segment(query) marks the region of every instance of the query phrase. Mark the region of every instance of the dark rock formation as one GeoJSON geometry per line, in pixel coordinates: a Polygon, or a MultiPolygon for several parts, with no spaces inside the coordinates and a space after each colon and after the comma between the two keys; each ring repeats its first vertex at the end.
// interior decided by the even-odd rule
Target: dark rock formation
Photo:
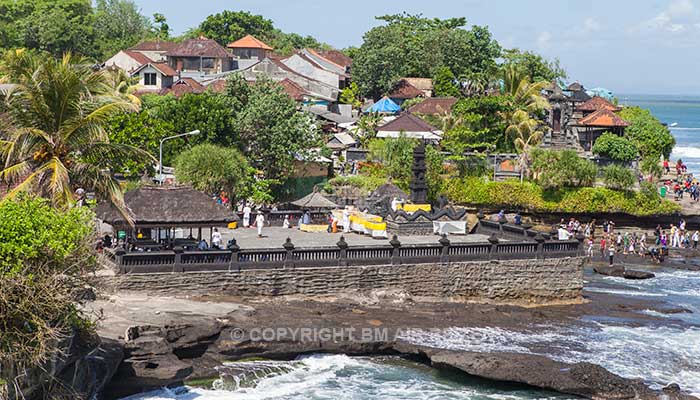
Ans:
{"type": "Polygon", "coordinates": [[[655,277],[655,274],[647,271],[633,270],[628,269],[623,266],[598,266],[594,267],[594,271],[599,274],[608,276],[621,277],[634,280],[647,279],[655,277]]]}
{"type": "MultiPolygon", "coordinates": [[[[351,355],[398,355],[427,363],[437,368],[454,368],[471,375],[493,380],[527,384],[531,386],[589,398],[642,399],[658,398],[662,393],[652,390],[640,381],[621,377],[612,373],[597,365],[586,363],[566,364],[538,355],[511,353],[482,353],[444,350],[398,342],[367,342],[348,340],[316,341],[256,341],[251,339],[250,330],[222,325],[219,321],[193,325],[181,325],[161,328],[149,326],[130,329],[130,335],[134,338],[125,344],[125,358],[112,382],[107,389],[106,398],[115,398],[163,386],[178,385],[186,378],[196,378],[217,376],[217,368],[222,362],[251,357],[259,357],[282,360],[290,360],[301,354],[320,353],[339,353],[351,355]]],[[[662,391],[668,400],[694,398],[683,394],[677,386],[671,385],[662,391]]]]}

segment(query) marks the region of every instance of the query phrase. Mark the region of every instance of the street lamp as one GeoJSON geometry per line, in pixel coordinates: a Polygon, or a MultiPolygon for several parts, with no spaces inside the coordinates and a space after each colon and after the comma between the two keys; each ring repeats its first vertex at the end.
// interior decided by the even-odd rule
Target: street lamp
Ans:
{"type": "Polygon", "coordinates": [[[159,182],[162,184],[164,180],[163,177],[163,146],[164,142],[168,140],[186,136],[197,135],[201,133],[200,130],[193,130],[193,131],[176,135],[163,138],[160,140],[159,153],[159,182]]]}

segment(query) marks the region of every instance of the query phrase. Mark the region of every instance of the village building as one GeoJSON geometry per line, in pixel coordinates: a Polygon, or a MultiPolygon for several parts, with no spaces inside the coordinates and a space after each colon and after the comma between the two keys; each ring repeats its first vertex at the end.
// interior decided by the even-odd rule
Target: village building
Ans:
{"type": "MultiPolygon", "coordinates": [[[[579,120],[576,124],[578,128],[578,133],[581,145],[586,151],[590,151],[596,139],[604,133],[609,132],[622,136],[624,135],[624,128],[631,124],[623,119],[613,111],[607,108],[601,108],[596,111],[579,120]]],[[[594,96],[594,99],[599,98],[594,96]]]]}
{"type": "Polygon", "coordinates": [[[410,84],[414,87],[422,91],[423,93],[423,97],[433,97],[433,80],[430,78],[405,77],[401,80],[403,80],[410,84]]]}
{"type": "Polygon", "coordinates": [[[364,109],[365,113],[393,114],[399,113],[401,109],[400,106],[393,101],[389,97],[385,96],[383,98],[364,109]]]}
{"type": "Polygon", "coordinates": [[[149,63],[156,62],[140,52],[128,50],[122,50],[104,62],[104,68],[118,68],[128,73],[131,73],[138,68],[145,64],[149,63]]]}
{"type": "Polygon", "coordinates": [[[244,69],[272,55],[273,48],[260,40],[251,35],[247,35],[242,38],[233,42],[229,43],[226,47],[231,50],[233,60],[231,69],[234,70],[244,69]]]}
{"type": "Polygon", "coordinates": [[[143,41],[129,48],[129,51],[140,53],[152,60],[157,62],[166,61],[166,53],[174,48],[178,45],[176,42],[160,40],[153,40],[151,41],[143,41]]]}
{"type": "Polygon", "coordinates": [[[419,97],[425,97],[424,92],[412,85],[409,81],[405,79],[400,79],[394,87],[392,91],[387,95],[395,104],[401,105],[405,101],[409,99],[413,99],[419,97]]]}
{"type": "Polygon", "coordinates": [[[160,92],[161,95],[171,94],[176,97],[180,97],[187,93],[192,93],[196,94],[205,92],[208,88],[206,87],[192,78],[186,77],[179,79],[173,84],[168,88],[162,89],[160,92]]]}
{"type": "Polygon", "coordinates": [[[442,139],[442,132],[413,114],[407,112],[402,114],[395,119],[381,126],[377,130],[377,138],[397,138],[403,135],[410,138],[420,139],[425,141],[438,142],[442,139]]]}
{"type": "Polygon", "coordinates": [[[299,74],[324,83],[328,85],[342,90],[349,81],[349,75],[344,72],[340,66],[337,66],[333,63],[306,49],[297,52],[289,57],[280,59],[281,62],[290,69],[299,74]]]}
{"type": "Polygon", "coordinates": [[[153,92],[158,93],[172,86],[174,80],[177,76],[177,72],[174,70],[166,63],[146,62],[131,72],[131,77],[138,77],[137,88],[137,92],[153,92]]]}
{"type": "Polygon", "coordinates": [[[213,40],[202,37],[195,39],[189,39],[184,41],[165,53],[170,67],[178,72],[183,76],[189,76],[195,79],[203,75],[218,74],[231,70],[231,54],[223,47],[213,40]]]}

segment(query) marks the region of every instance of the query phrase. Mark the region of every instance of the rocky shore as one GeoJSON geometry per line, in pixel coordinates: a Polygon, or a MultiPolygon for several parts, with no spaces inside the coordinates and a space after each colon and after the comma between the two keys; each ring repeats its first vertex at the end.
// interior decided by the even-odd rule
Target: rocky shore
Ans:
{"type": "Polygon", "coordinates": [[[122,359],[110,383],[105,386],[103,398],[112,399],[165,386],[178,386],[191,379],[218,377],[217,368],[224,362],[257,357],[278,360],[291,360],[299,355],[315,353],[340,353],[350,355],[395,355],[422,362],[437,368],[456,369],[466,374],[496,381],[513,382],[589,398],[646,398],[692,399],[672,384],[664,391],[653,390],[640,381],[621,377],[591,363],[562,363],[541,355],[504,352],[477,352],[437,349],[409,343],[400,336],[407,329],[439,329],[457,326],[494,327],[516,330],[552,323],[575,324],[583,315],[606,315],[612,318],[656,319],[638,312],[645,309],[656,309],[663,314],[676,312],[663,304],[596,293],[580,304],[529,308],[516,306],[428,302],[422,302],[400,293],[381,292],[365,298],[344,297],[311,299],[305,298],[250,299],[217,297],[175,298],[141,297],[123,293],[91,303],[91,308],[105,312],[100,335],[122,344],[114,353],[122,359]],[[303,328],[341,330],[330,337],[293,336],[303,328]],[[370,330],[384,334],[381,340],[360,340],[350,333],[370,330]],[[260,331],[266,329],[278,336],[260,339],[260,331]]]}

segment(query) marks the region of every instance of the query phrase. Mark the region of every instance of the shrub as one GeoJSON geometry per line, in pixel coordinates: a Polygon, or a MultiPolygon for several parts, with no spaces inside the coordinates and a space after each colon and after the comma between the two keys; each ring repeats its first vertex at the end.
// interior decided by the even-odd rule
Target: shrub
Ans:
{"type": "Polygon", "coordinates": [[[402,135],[398,138],[380,139],[370,140],[368,158],[382,165],[388,177],[398,180],[408,180],[411,175],[411,169],[413,158],[413,149],[417,144],[417,140],[402,135]]]}
{"type": "Polygon", "coordinates": [[[675,144],[675,139],[670,133],[669,129],[665,126],[647,110],[637,107],[626,107],[618,114],[624,119],[628,121],[631,125],[625,128],[625,134],[636,146],[643,157],[653,157],[657,159],[661,156],[668,158],[675,144]]]}
{"type": "Polygon", "coordinates": [[[603,175],[603,179],[607,187],[612,189],[627,190],[631,189],[634,185],[636,181],[635,174],[630,169],[617,165],[610,165],[602,169],[603,175]]]}
{"type": "Polygon", "coordinates": [[[551,188],[591,186],[595,181],[597,173],[597,169],[594,163],[588,160],[582,158],[573,150],[554,151],[548,150],[536,149],[531,152],[532,158],[532,168],[535,180],[545,188],[551,189],[551,188]]]}
{"type": "Polygon", "coordinates": [[[210,194],[223,190],[227,191],[231,196],[240,196],[244,192],[248,193],[252,175],[252,171],[242,153],[234,148],[228,148],[206,143],[195,146],[180,154],[175,160],[175,175],[179,182],[190,184],[196,189],[210,194]]]}
{"type": "Polygon", "coordinates": [[[637,147],[629,140],[609,132],[606,132],[595,141],[592,151],[595,154],[612,159],[612,160],[628,162],[636,159],[639,153],[637,147]]]}

